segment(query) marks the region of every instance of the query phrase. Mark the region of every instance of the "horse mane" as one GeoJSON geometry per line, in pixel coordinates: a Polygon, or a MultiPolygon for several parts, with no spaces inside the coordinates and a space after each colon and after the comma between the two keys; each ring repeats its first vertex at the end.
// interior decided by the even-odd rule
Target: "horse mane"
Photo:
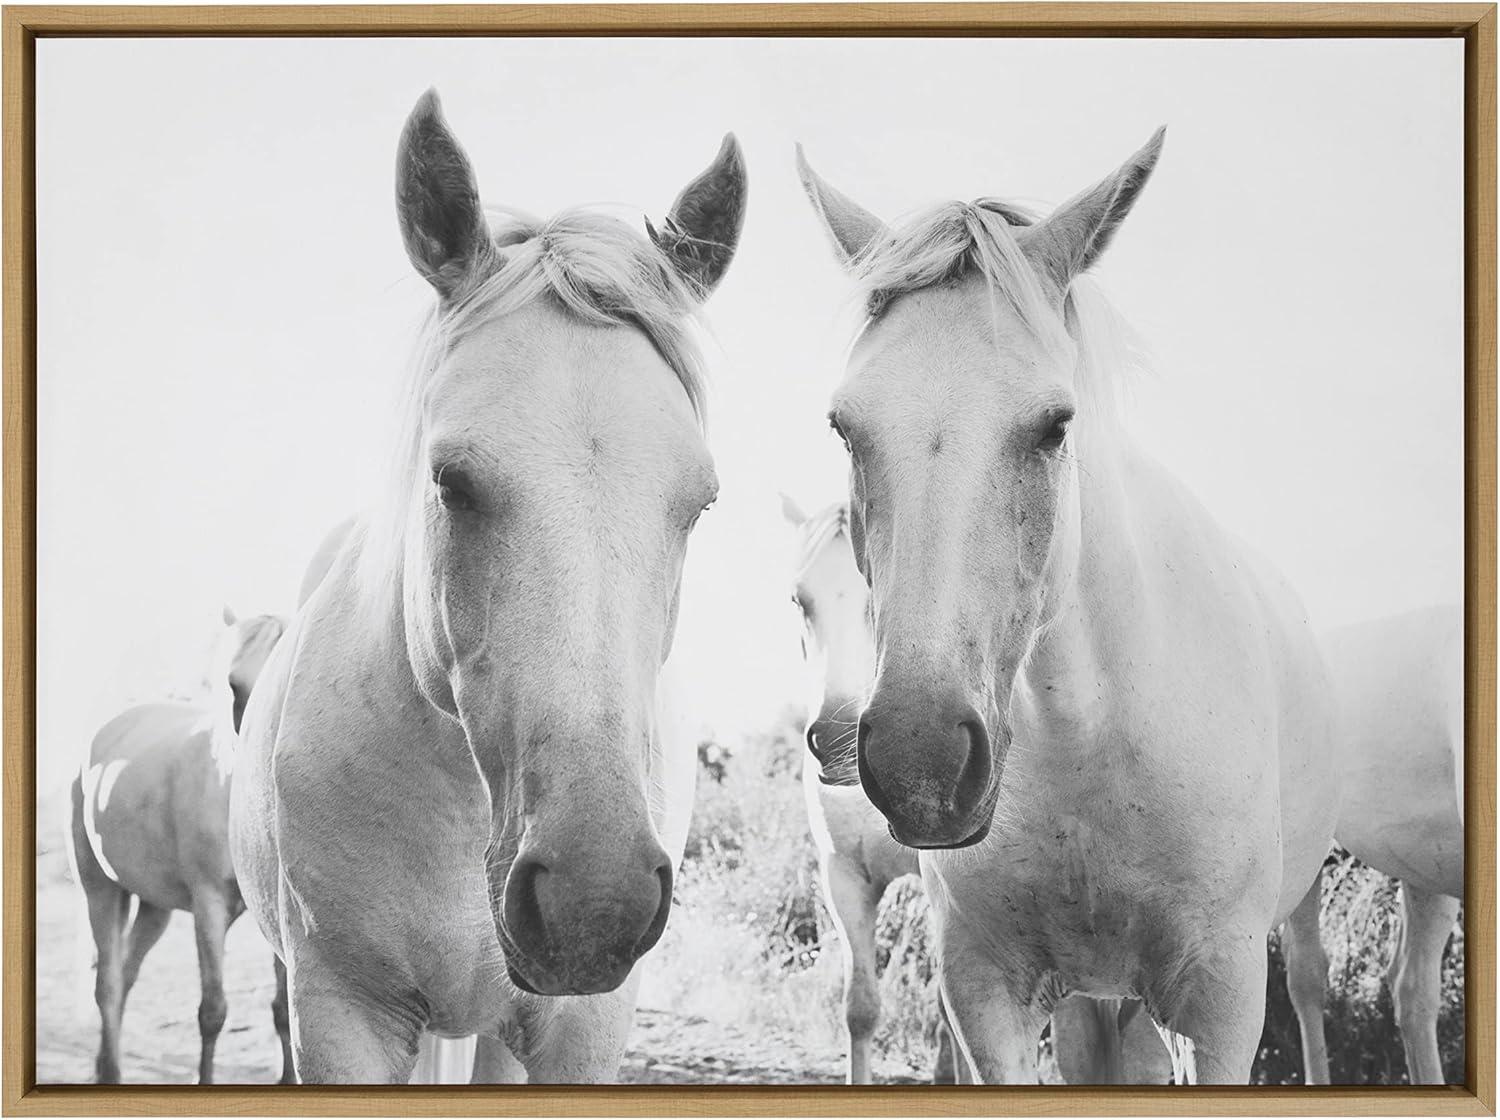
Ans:
{"type": "Polygon", "coordinates": [[[847,501],[838,501],[812,515],[799,526],[796,539],[796,553],[794,561],[794,579],[800,581],[816,562],[826,547],[841,535],[847,535],[849,523],[849,506],[847,501]]]}
{"type": "Polygon", "coordinates": [[[424,475],[420,470],[423,391],[447,353],[481,325],[540,300],[550,300],[585,325],[630,325],[645,335],[680,382],[701,428],[706,422],[706,369],[693,329],[699,325],[699,301],[687,283],[654,244],[619,218],[583,208],[570,208],[544,220],[507,208],[487,208],[486,215],[502,263],[495,272],[455,305],[433,305],[419,333],[406,376],[390,477],[364,528],[359,581],[368,592],[383,588],[398,570],[409,504],[424,475]]]}
{"type": "Polygon", "coordinates": [[[941,203],[893,226],[855,261],[856,274],[866,290],[866,327],[878,320],[893,300],[904,294],[958,282],[974,274],[985,279],[994,301],[1004,301],[1038,342],[1051,349],[1071,342],[1079,351],[1075,377],[1081,419],[1109,432],[1117,428],[1122,405],[1122,383],[1145,368],[1145,349],[1091,280],[1079,276],[1069,285],[1061,315],[1021,245],[1017,234],[1038,221],[1033,211],[999,199],[982,198],[970,203],[955,201],[941,203]]]}

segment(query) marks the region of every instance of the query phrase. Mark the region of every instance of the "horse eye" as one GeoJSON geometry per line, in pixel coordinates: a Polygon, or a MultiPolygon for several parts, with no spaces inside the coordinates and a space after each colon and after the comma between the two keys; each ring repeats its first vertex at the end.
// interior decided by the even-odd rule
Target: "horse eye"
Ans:
{"type": "Polygon", "coordinates": [[[830,414],[828,418],[830,428],[838,437],[844,445],[846,452],[852,453],[852,448],[848,437],[839,422],[836,415],[830,414]]]}
{"type": "Polygon", "coordinates": [[[443,505],[451,510],[469,510],[473,508],[472,500],[465,492],[453,485],[439,485],[439,498],[443,505]]]}
{"type": "Polygon", "coordinates": [[[439,470],[434,477],[434,483],[437,488],[439,500],[448,510],[459,511],[473,510],[475,504],[472,495],[454,470],[439,470]]]}
{"type": "Polygon", "coordinates": [[[1038,443],[1038,449],[1044,451],[1055,451],[1061,447],[1066,438],[1072,418],[1072,413],[1060,414],[1053,419],[1044,430],[1043,434],[1038,443]]]}

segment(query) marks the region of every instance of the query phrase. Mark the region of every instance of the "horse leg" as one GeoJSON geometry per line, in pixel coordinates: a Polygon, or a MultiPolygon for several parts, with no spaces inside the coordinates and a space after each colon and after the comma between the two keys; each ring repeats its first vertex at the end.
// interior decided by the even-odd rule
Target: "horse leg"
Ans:
{"type": "Polygon", "coordinates": [[[1113,1084],[1123,1083],[1122,1058],[1116,1023],[1118,1001],[1096,999],[1082,994],[1071,994],[1054,1005],[1051,1021],[1053,1050],[1061,1076],[1068,1085],[1113,1084]]]}
{"type": "Polygon", "coordinates": [[[1397,951],[1387,978],[1392,992],[1395,1014],[1406,1054],[1409,1080],[1412,1084],[1444,1084],[1444,1076],[1437,1041],[1437,1022],[1441,1004],[1441,968],[1443,953],[1454,926],[1460,904],[1456,898],[1421,890],[1402,882],[1402,926],[1397,951]]]}
{"type": "Polygon", "coordinates": [[[227,1004],[223,984],[223,966],[225,939],[229,922],[229,906],[223,895],[216,891],[206,891],[193,899],[196,944],[200,976],[201,998],[198,1012],[201,1046],[200,1053],[199,1084],[213,1084],[213,1070],[216,1042],[227,1016],[227,1004]]]}
{"type": "Polygon", "coordinates": [[[507,1084],[524,1083],[527,1077],[525,1068],[512,1054],[506,1045],[496,1038],[481,1035],[477,1040],[471,1080],[472,1084],[507,1084]]]}
{"type": "Polygon", "coordinates": [[[1121,1062],[1123,1084],[1168,1084],[1171,1079],[1171,1055],[1163,1044],[1155,1025],[1142,1000],[1134,997],[1118,1000],[1118,1012],[1116,1023],[1121,1051],[1121,1062]]]}
{"type": "Polygon", "coordinates": [[[137,979],[144,958],[164,933],[170,920],[172,910],[156,906],[140,899],[135,917],[131,922],[127,936],[122,973],[122,1006],[137,979]]]}
{"type": "Polygon", "coordinates": [[[939,992],[937,1000],[937,1023],[936,1030],[937,1052],[934,1069],[933,1084],[960,1084],[959,1057],[956,1043],[945,1005],[939,992]]]}
{"type": "Polygon", "coordinates": [[[100,1083],[118,1083],[120,1079],[120,1031],[124,1000],[123,940],[130,895],[102,873],[97,877],[79,874],[85,891],[89,920],[97,952],[95,999],[101,1022],[100,1046],[96,1061],[96,1080],[100,1083]]]}
{"type": "Polygon", "coordinates": [[[1015,995],[1022,990],[1008,970],[985,955],[982,939],[970,938],[958,923],[940,923],[941,992],[946,1002],[959,1047],[976,1081],[982,1084],[1036,1084],[1038,1079],[1038,1043],[1048,1017],[1042,1010],[1015,995]]]}
{"type": "Polygon", "coordinates": [[[1158,1027],[1174,1059],[1174,1075],[1194,1084],[1248,1084],[1264,1024],[1267,963],[1264,935],[1247,931],[1222,934],[1219,952],[1207,952],[1176,971],[1169,995],[1157,992],[1149,1005],[1162,1011],[1158,1027]]]}
{"type": "Polygon", "coordinates": [[[881,1016],[881,1003],[876,968],[875,928],[877,911],[883,885],[869,882],[861,867],[834,854],[824,867],[824,883],[834,923],[840,935],[845,983],[845,1015],[849,1041],[847,1080],[848,1084],[871,1084],[870,1055],[871,1042],[881,1016]]]}
{"type": "Polygon", "coordinates": [[[1310,1085],[1330,1085],[1330,1073],[1324,1021],[1328,961],[1321,941],[1320,910],[1322,875],[1320,871],[1303,899],[1284,923],[1282,944],[1286,960],[1286,977],[1289,996],[1299,1023],[1304,1064],[1304,1083],[1310,1085]]]}
{"type": "MultiPolygon", "coordinates": [[[[296,1073],[301,1084],[405,1084],[410,1081],[424,1024],[404,1009],[397,1010],[360,996],[340,976],[310,954],[301,960],[294,955],[288,969],[291,1033],[296,1073]]],[[[417,1002],[413,999],[402,1001],[408,1008],[417,1002]]]]}
{"type": "Polygon", "coordinates": [[[530,1084],[613,1083],[617,1080],[633,1020],[640,972],[637,967],[621,987],[610,993],[585,997],[554,997],[520,1004],[518,1019],[520,1033],[513,1053],[525,1069],[530,1084]]]}
{"type": "Polygon", "coordinates": [[[273,965],[276,987],[271,1006],[273,1023],[279,1039],[282,1053],[282,1071],[279,1084],[293,1084],[297,1083],[291,1040],[287,974],[285,966],[281,959],[273,955],[273,965]]]}
{"type": "Polygon", "coordinates": [[[408,1084],[453,1084],[472,1083],[477,1055],[477,1036],[467,1036],[458,1038],[437,1036],[424,1032],[419,1041],[415,1064],[408,1084]]]}
{"type": "Polygon", "coordinates": [[[933,1084],[973,1084],[975,1079],[958,1043],[957,1036],[945,1001],[940,990],[937,996],[938,1018],[938,1052],[933,1084]]]}

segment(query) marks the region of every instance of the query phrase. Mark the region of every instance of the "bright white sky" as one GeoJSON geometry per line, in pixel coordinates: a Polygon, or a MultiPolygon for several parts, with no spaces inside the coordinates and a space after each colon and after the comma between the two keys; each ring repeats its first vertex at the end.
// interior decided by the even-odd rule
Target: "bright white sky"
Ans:
{"type": "Polygon", "coordinates": [[[790,40],[43,40],[38,43],[39,453],[39,775],[43,792],[62,781],[98,725],[126,704],[199,679],[223,601],[244,612],[291,609],[303,567],[325,530],[365,500],[381,471],[393,387],[430,293],[404,259],[391,201],[395,138],[416,96],[433,84],[477,168],[485,200],[543,213],[578,202],[625,203],[659,216],[732,128],[745,145],[753,185],[741,253],[708,310],[716,337],[710,428],[723,494],[694,537],[679,638],[705,722],[727,738],[761,725],[801,690],[778,489],[812,509],[842,492],[843,458],[823,419],[847,340],[849,291],[797,186],[791,147],[799,138],[824,176],[886,217],[944,198],[995,195],[1049,207],[1103,176],[1165,122],[1168,145],[1155,177],[1098,271],[1106,291],[1152,346],[1160,376],[1136,395],[1138,438],[1293,579],[1321,627],[1462,594],[1461,44],[1456,41],[790,40]]]}

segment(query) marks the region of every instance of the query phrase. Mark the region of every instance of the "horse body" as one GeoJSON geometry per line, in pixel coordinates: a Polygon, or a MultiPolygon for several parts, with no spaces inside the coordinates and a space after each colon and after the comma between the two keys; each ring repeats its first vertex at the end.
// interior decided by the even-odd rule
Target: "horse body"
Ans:
{"type": "Polygon", "coordinates": [[[1345,797],[1337,831],[1338,841],[1361,861],[1422,891],[1463,898],[1462,744],[1463,740],[1462,614],[1457,606],[1425,609],[1333,631],[1323,639],[1328,662],[1343,710],[1345,797]]]}
{"type": "MultiPolygon", "coordinates": [[[[869,1047],[880,1020],[881,1003],[876,973],[875,920],[880,899],[895,879],[920,873],[918,852],[895,842],[885,819],[859,788],[854,745],[855,726],[875,664],[869,590],[857,568],[849,540],[847,503],[838,503],[810,517],[785,498],[782,512],[797,531],[799,551],[794,598],[805,625],[804,648],[812,689],[803,782],[811,833],[818,856],[825,897],[840,935],[845,977],[845,1009],[849,1040],[849,1082],[870,1083],[869,1047]]],[[[1171,1074],[1164,1051],[1138,1000],[1064,998],[1053,1011],[1052,1038],[1060,1072],[1070,1084],[1161,1083],[1171,1074]]],[[[940,1005],[936,1082],[972,1081],[967,1065],[958,1055],[947,1018],[940,1005]]]]}
{"type": "MultiPolygon", "coordinates": [[[[105,724],[94,738],[88,756],[72,785],[69,849],[86,901],[98,955],[95,992],[103,1026],[96,1074],[101,1081],[119,1081],[119,1031],[124,1002],[148,951],[162,935],[174,909],[194,914],[202,984],[200,1082],[212,1083],[214,1046],[227,1011],[221,979],[224,935],[244,908],[230,858],[226,831],[237,718],[284,624],[271,616],[241,621],[228,617],[227,653],[215,670],[216,700],[212,709],[183,703],[158,703],[135,706],[105,724]],[[126,925],[131,896],[139,900],[135,919],[126,925]]],[[[286,1058],[284,1017],[279,1004],[273,1009],[286,1058]]],[[[291,1068],[284,1062],[283,1080],[291,1068]]]]}
{"type": "Polygon", "coordinates": [[[94,739],[86,767],[75,781],[84,842],[101,869],[107,869],[120,887],[155,906],[167,909],[190,909],[194,895],[205,890],[223,892],[238,913],[239,903],[224,841],[228,791],[214,745],[214,717],[210,711],[184,703],[155,703],[133,707],[105,724],[94,739]]]}
{"type": "MultiPolygon", "coordinates": [[[[915,852],[893,842],[883,819],[858,789],[825,784],[820,763],[810,756],[804,760],[803,782],[810,829],[818,859],[824,896],[839,936],[844,974],[844,1009],[849,1042],[847,1079],[849,1084],[871,1084],[870,1046],[883,1012],[876,965],[876,922],[879,905],[890,885],[903,876],[919,874],[915,852]]],[[[937,1078],[954,1081],[950,1040],[941,1031],[937,1078]]]]}
{"type": "Polygon", "coordinates": [[[247,903],[288,968],[298,1074],[307,1082],[405,1082],[424,1034],[484,1037],[475,1073],[555,1081],[605,1081],[616,1074],[632,1016],[638,959],[656,943],[667,916],[696,766],[688,741],[666,733],[658,696],[671,646],[686,538],[717,487],[701,428],[701,370],[683,328],[726,268],[743,219],[744,167],[732,136],[649,240],[613,219],[571,210],[544,222],[487,218],[467,160],[429,92],[409,117],[397,159],[398,208],[409,257],[439,296],[413,382],[395,480],[385,503],[319,552],[304,584],[311,594],[247,716],[244,753],[233,790],[231,840],[247,903]]]}
{"type": "Polygon", "coordinates": [[[1264,935],[1289,913],[1326,853],[1338,794],[1332,771],[1317,758],[1331,737],[1330,717],[1321,700],[1323,672],[1300,613],[1280,589],[1263,585],[1241,552],[1161,472],[1094,461],[1086,475],[1116,491],[1090,499],[1090,480],[1082,487],[1086,539],[1103,528],[1095,521],[1134,507],[1153,511],[1142,523],[1101,537],[1135,542],[1129,553],[1115,545],[1083,558],[1077,588],[1017,674],[1010,713],[1013,745],[993,829],[975,848],[924,852],[923,862],[957,987],[964,985],[965,959],[976,953],[987,959],[976,973],[1001,972],[1016,999],[1041,1010],[1065,992],[1143,997],[1158,1022],[1199,1038],[1213,1038],[1220,1023],[1242,1019],[1233,1068],[1222,1058],[1208,1069],[1200,1040],[1199,1071],[1211,1077],[1248,1076],[1264,986],[1264,935]],[[1253,1002],[1249,1016],[1227,1005],[1229,991],[1253,1002]],[[1205,1010],[1201,993],[1223,987],[1215,1006],[1205,1010]]]}
{"type": "Polygon", "coordinates": [[[881,893],[899,878],[920,875],[917,852],[898,844],[891,838],[884,819],[858,788],[827,784],[822,778],[822,768],[814,758],[804,762],[803,783],[812,837],[821,864],[844,863],[857,870],[859,877],[881,893]]]}
{"type": "Polygon", "coordinates": [[[962,1043],[983,1082],[1034,1081],[1037,1038],[1051,1010],[1065,994],[1141,998],[1173,1044],[1180,1075],[1209,1082],[1246,1082],[1263,1024],[1266,934],[1296,906],[1329,847],[1338,808],[1338,779],[1326,674],[1299,601],[1266,564],[1222,530],[1177,481],[1133,447],[1112,413],[1112,389],[1125,363],[1099,301],[1078,279],[1104,249],[1146,182],[1160,149],[1159,136],[1112,176],[1037,223],[1001,202],[947,203],[893,230],[802,166],[804,184],[840,253],[870,289],[870,314],[829,417],[851,454],[851,516],[855,556],[873,591],[878,667],[856,746],[861,785],[901,841],[923,849],[921,863],[938,928],[943,989],[962,1043]]]}
{"type": "MultiPolygon", "coordinates": [[[[1336,831],[1338,842],[1367,865],[1400,881],[1401,932],[1387,976],[1412,1084],[1441,1084],[1445,1080],[1435,1031],[1441,1006],[1441,961],[1463,898],[1463,618],[1459,606],[1426,608],[1341,628],[1324,636],[1323,648],[1342,711],[1341,733],[1344,797],[1336,831]]],[[[1329,1083],[1323,1016],[1328,966],[1318,922],[1321,877],[1310,888],[1300,921],[1289,922],[1286,934],[1288,984],[1301,1029],[1306,1082],[1329,1083]]]]}
{"type": "MultiPolygon", "coordinates": [[[[804,624],[803,649],[810,689],[803,782],[810,832],[817,854],[824,897],[839,935],[844,975],[845,1018],[849,1041],[847,1078],[850,1084],[871,1084],[870,1047],[883,1011],[876,965],[876,917],[881,898],[896,878],[919,874],[916,852],[895,842],[882,816],[857,787],[854,750],[855,724],[873,673],[874,649],[869,620],[869,592],[855,566],[847,532],[847,507],[840,502],[808,518],[789,498],[783,497],[783,514],[796,532],[797,556],[793,598],[804,624]]],[[[941,1030],[937,1077],[957,1080],[948,1031],[941,1030]]]]}

